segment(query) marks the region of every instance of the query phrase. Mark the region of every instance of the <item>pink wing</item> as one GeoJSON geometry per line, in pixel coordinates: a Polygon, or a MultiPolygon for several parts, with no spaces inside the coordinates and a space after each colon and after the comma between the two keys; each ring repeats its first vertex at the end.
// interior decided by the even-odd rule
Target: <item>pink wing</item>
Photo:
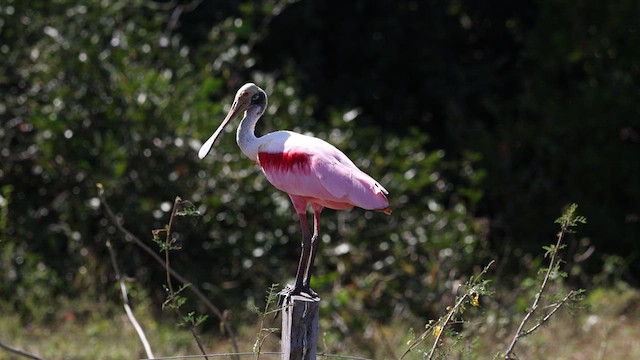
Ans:
{"type": "Polygon", "coordinates": [[[341,152],[329,144],[316,138],[301,136],[307,139],[295,139],[306,141],[302,146],[296,146],[290,142],[279,151],[272,149],[266,149],[258,153],[258,162],[268,180],[277,188],[291,195],[302,197],[308,201],[330,208],[339,210],[350,208],[354,206],[372,210],[388,210],[389,203],[385,195],[387,191],[376,181],[358,168],[341,152]]]}

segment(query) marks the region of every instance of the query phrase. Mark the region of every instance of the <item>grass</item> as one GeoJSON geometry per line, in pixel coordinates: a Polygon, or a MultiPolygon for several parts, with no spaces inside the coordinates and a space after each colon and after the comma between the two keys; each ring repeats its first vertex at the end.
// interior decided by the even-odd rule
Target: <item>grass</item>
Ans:
{"type": "MultiPolygon", "coordinates": [[[[319,353],[378,359],[500,359],[585,359],[640,358],[640,345],[636,342],[637,330],[640,326],[640,291],[618,281],[612,286],[592,289],[585,298],[573,296],[582,292],[569,289],[562,280],[568,275],[561,270],[562,259],[558,256],[564,234],[573,232],[572,228],[586,220],[574,214],[576,206],[572,205],[558,221],[561,225],[556,244],[545,248],[549,266],[538,271],[540,281],[527,279],[515,290],[502,283],[494,285],[483,279],[490,265],[457,289],[457,298],[453,304],[441,304],[443,308],[441,319],[425,321],[416,315],[400,311],[385,323],[370,321],[357,331],[347,328],[336,313],[322,317],[319,353]]],[[[83,358],[102,359],[125,358],[145,358],[146,354],[135,331],[120,302],[113,300],[109,302],[82,298],[71,301],[60,301],[43,304],[56,311],[43,322],[26,322],[0,301],[0,342],[42,358],[53,359],[83,358]]],[[[269,296],[264,311],[255,311],[255,324],[241,324],[235,342],[211,332],[196,334],[195,326],[179,327],[148,301],[143,289],[136,290],[132,283],[137,302],[134,311],[157,357],[168,357],[185,355],[230,353],[232,348],[250,354],[257,351],[253,358],[280,358],[267,353],[279,351],[278,321],[269,317],[269,296]]],[[[13,358],[17,355],[0,351],[0,358],[13,358]]],[[[165,263],[169,280],[168,251],[165,263]]],[[[166,231],[169,240],[171,228],[170,224],[166,231]]]]}
{"type": "MultiPolygon", "coordinates": [[[[46,324],[32,323],[24,324],[17,315],[3,311],[0,323],[0,340],[8,345],[47,359],[60,359],[79,358],[90,359],[144,358],[145,354],[134,329],[119,304],[99,302],[86,299],[64,304],[54,320],[46,324]]],[[[176,331],[175,326],[155,319],[148,306],[144,305],[133,308],[151,343],[157,346],[160,354],[182,354],[193,353],[193,341],[191,335],[182,329],[176,331]]],[[[0,352],[0,360],[13,358],[7,353],[0,352]]]]}
{"type": "MultiPolygon", "coordinates": [[[[590,290],[584,301],[586,307],[572,311],[562,310],[536,332],[522,339],[516,352],[519,359],[566,359],[570,360],[640,358],[640,344],[637,340],[637,332],[640,327],[640,291],[622,284],[613,287],[590,290]]],[[[0,317],[0,341],[47,359],[89,358],[94,359],[132,359],[145,357],[144,351],[131,325],[119,304],[93,301],[84,299],[64,304],[55,320],[47,324],[31,323],[23,324],[19,316],[3,311],[0,317]],[[86,315],[76,314],[76,309],[95,309],[86,315]]],[[[456,336],[445,335],[441,348],[448,349],[448,358],[493,359],[498,351],[503,351],[519,319],[515,314],[507,314],[498,304],[490,302],[468,312],[462,331],[456,336]],[[459,358],[450,354],[463,354],[459,358]]],[[[388,324],[372,323],[367,325],[364,332],[346,337],[329,322],[323,323],[319,352],[382,359],[397,359],[407,347],[412,338],[408,327],[409,323],[417,324],[425,320],[414,317],[413,321],[397,320],[388,324]]],[[[156,356],[196,355],[199,351],[188,329],[176,327],[174,323],[158,317],[149,304],[142,302],[133,309],[147,335],[156,356]]],[[[256,324],[247,324],[238,329],[239,350],[250,352],[256,340],[256,325],[260,319],[256,314],[256,324]]],[[[226,353],[230,351],[229,339],[203,332],[201,338],[208,353],[226,353]]],[[[275,335],[264,339],[262,352],[279,351],[279,338],[275,335]]],[[[422,354],[413,351],[405,359],[422,359],[422,354]]],[[[0,351],[0,359],[14,359],[10,353],[0,351]]],[[[427,342],[421,345],[425,353],[430,350],[432,343],[427,342]]],[[[277,358],[279,356],[262,354],[261,359],[277,358]]],[[[277,320],[266,326],[280,326],[277,320]]]]}

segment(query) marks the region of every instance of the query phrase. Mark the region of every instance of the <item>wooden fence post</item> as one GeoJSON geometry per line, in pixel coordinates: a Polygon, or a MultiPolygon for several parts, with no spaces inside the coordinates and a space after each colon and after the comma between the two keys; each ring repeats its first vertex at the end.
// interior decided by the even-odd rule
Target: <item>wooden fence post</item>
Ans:
{"type": "Polygon", "coordinates": [[[319,332],[319,320],[320,298],[317,296],[312,297],[304,294],[302,295],[285,295],[281,308],[282,320],[282,329],[281,342],[282,360],[316,360],[317,343],[319,332]]]}

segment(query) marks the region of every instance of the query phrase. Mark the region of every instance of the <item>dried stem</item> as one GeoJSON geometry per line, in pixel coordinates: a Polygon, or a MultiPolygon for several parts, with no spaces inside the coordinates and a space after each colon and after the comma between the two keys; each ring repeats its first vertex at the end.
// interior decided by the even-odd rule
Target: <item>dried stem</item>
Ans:
{"type": "Polygon", "coordinates": [[[0,342],[0,348],[1,348],[7,351],[16,355],[36,360],[42,360],[44,359],[37,356],[18,349],[13,348],[0,342]]]}
{"type": "Polygon", "coordinates": [[[561,301],[557,303],[549,313],[545,316],[535,325],[529,329],[523,332],[520,336],[523,337],[528,335],[534,331],[539,327],[545,323],[550,318],[570,299],[578,292],[571,290],[561,301]]]}
{"type": "MultiPolygon", "coordinates": [[[[169,253],[172,247],[172,232],[174,220],[176,216],[177,209],[183,202],[181,198],[177,196],[174,201],[168,227],[164,230],[165,234],[164,253],[165,251],[165,266],[167,282],[167,287],[169,292],[168,297],[171,306],[177,317],[186,322],[185,318],[180,309],[176,292],[175,292],[172,284],[170,266],[170,258],[169,253]]],[[[191,323],[187,323],[188,327],[197,344],[197,345],[204,357],[204,358],[208,360],[204,347],[195,329],[195,326],[191,323]]]]}
{"type": "MultiPolygon", "coordinates": [[[[440,344],[445,328],[450,324],[453,317],[459,310],[466,300],[473,295],[480,293],[484,287],[483,283],[479,281],[493,264],[496,261],[492,260],[476,277],[472,277],[467,283],[467,289],[463,295],[457,300],[452,309],[448,307],[449,311],[442,322],[443,316],[431,326],[428,326],[418,339],[413,342],[400,358],[402,359],[421,343],[432,333],[435,328],[439,327],[432,347],[429,353],[425,359],[432,359],[439,344],[440,344]]],[[[477,298],[476,300],[476,304],[472,306],[477,306],[477,298]]]]}
{"type": "Polygon", "coordinates": [[[438,331],[432,347],[427,357],[428,360],[431,360],[435,354],[437,348],[440,343],[444,330],[451,320],[451,319],[470,294],[467,290],[463,295],[449,312],[443,323],[440,328],[440,331],[438,331]]]}
{"type": "Polygon", "coordinates": [[[573,290],[561,301],[555,307],[544,319],[527,331],[523,331],[524,326],[533,314],[538,308],[540,300],[546,288],[549,279],[554,269],[557,265],[556,257],[561,247],[565,234],[569,233],[572,226],[575,226],[576,222],[584,222],[584,217],[574,218],[574,212],[577,206],[574,203],[561,219],[561,229],[558,234],[555,246],[551,251],[551,258],[543,280],[538,291],[535,296],[532,306],[523,318],[517,329],[511,342],[508,348],[504,354],[506,360],[512,359],[511,355],[518,341],[523,337],[530,334],[539,327],[542,323],[547,321],[553,314],[575,294],[573,290]]]}
{"type": "MultiPolygon", "coordinates": [[[[126,229],[120,222],[113,212],[105,198],[103,189],[101,184],[98,184],[98,195],[102,206],[108,218],[120,232],[124,235],[125,241],[132,241],[149,255],[164,268],[167,268],[164,259],[158,255],[156,251],[152,249],[136,236],[126,229]]],[[[211,302],[197,287],[192,284],[188,288],[208,309],[212,313],[218,318],[231,340],[233,349],[235,353],[239,353],[239,349],[234,331],[231,326],[227,321],[222,311],[211,302]]],[[[172,268],[168,268],[172,277],[183,285],[191,284],[188,280],[172,268]]],[[[234,359],[240,359],[236,355],[234,359]]]]}
{"type": "Polygon", "coordinates": [[[265,318],[266,320],[267,315],[271,312],[270,308],[273,303],[277,301],[278,293],[277,295],[276,289],[280,285],[276,283],[271,285],[267,293],[266,299],[266,303],[263,311],[256,309],[259,313],[260,319],[257,338],[253,349],[256,355],[255,360],[259,360],[260,356],[262,352],[262,347],[267,337],[272,334],[279,329],[268,328],[264,328],[265,318]],[[266,332],[266,335],[263,335],[263,332],[266,332]]]}
{"type": "Polygon", "coordinates": [[[168,39],[178,24],[178,22],[183,13],[188,13],[194,11],[204,0],[194,0],[187,4],[177,4],[173,11],[171,15],[168,23],[163,35],[168,39]]]}
{"type": "Polygon", "coordinates": [[[123,300],[124,306],[125,311],[129,319],[137,333],[140,340],[144,347],[147,358],[152,359],[154,358],[154,355],[144,332],[142,328],[136,318],[130,306],[128,296],[127,290],[124,282],[121,276],[119,268],[116,257],[116,254],[109,240],[106,243],[107,248],[109,251],[113,267],[116,274],[116,278],[118,282],[120,287],[123,300]]]}

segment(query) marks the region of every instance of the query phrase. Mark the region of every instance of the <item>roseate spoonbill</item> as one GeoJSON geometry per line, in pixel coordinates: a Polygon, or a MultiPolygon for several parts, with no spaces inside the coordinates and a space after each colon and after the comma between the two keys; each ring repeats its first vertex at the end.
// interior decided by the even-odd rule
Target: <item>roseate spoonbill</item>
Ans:
{"type": "Polygon", "coordinates": [[[313,265],[319,244],[318,233],[320,214],[323,208],[342,210],[357,207],[392,214],[386,195],[388,191],[375,180],[361,170],[345,155],[332,145],[320,139],[289,131],[276,131],[260,137],[255,136],[255,125],[267,108],[267,94],[253,83],[247,83],[239,89],[229,112],[221,124],[209,139],[201,147],[198,154],[200,160],[208,155],[214,143],[226,125],[240,113],[245,112],[237,130],[236,140],[242,152],[250,159],[257,163],[270,183],[289,195],[302,227],[302,251],[297,270],[294,288],[287,287],[290,295],[302,293],[314,294],[309,286],[313,265]],[[313,234],[310,233],[306,209],[310,205],[314,215],[313,226],[313,234]]]}

